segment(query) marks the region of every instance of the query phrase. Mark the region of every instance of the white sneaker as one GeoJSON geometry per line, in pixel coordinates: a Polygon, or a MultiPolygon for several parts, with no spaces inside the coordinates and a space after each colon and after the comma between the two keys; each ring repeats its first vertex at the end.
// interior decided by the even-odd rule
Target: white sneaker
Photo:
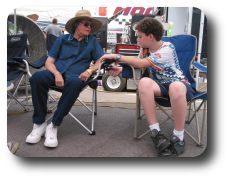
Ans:
{"type": "Polygon", "coordinates": [[[44,146],[49,147],[57,147],[58,143],[57,136],[57,126],[54,126],[52,122],[47,126],[45,134],[46,140],[45,138],[44,146]]]}
{"type": "Polygon", "coordinates": [[[28,143],[34,144],[39,142],[41,138],[44,134],[46,129],[47,124],[45,121],[44,123],[40,125],[36,124],[33,125],[33,129],[31,133],[27,136],[26,141],[28,143]]]}

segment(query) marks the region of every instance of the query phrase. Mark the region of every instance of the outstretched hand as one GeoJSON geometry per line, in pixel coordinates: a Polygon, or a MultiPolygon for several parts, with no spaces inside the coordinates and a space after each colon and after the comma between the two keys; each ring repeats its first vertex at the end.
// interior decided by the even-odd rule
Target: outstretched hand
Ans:
{"type": "Polygon", "coordinates": [[[100,59],[101,62],[108,61],[114,61],[116,58],[116,54],[104,54],[100,59]]]}

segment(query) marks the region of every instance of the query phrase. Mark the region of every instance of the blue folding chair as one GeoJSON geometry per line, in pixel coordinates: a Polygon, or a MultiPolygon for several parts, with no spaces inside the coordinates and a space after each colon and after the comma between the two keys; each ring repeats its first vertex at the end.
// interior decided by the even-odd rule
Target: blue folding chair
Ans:
{"type": "MultiPolygon", "coordinates": [[[[191,123],[193,119],[196,119],[196,129],[197,135],[193,135],[186,129],[185,128],[185,132],[197,145],[201,146],[202,144],[202,138],[204,130],[206,115],[207,111],[206,108],[207,96],[207,92],[201,92],[196,89],[196,83],[191,73],[191,69],[192,61],[193,61],[196,54],[196,37],[191,35],[175,35],[177,36],[167,37],[163,37],[163,41],[171,42],[175,47],[179,61],[180,66],[184,74],[187,78],[195,92],[194,97],[188,103],[189,109],[189,113],[188,118],[186,121],[187,125],[191,123]],[[197,113],[200,111],[203,106],[204,104],[203,118],[201,127],[200,129],[200,125],[197,113]],[[196,105],[198,101],[196,100],[201,100],[200,106],[196,107],[196,105]],[[191,105],[193,105],[194,109],[194,112],[191,116],[192,110],[191,105]]],[[[139,129],[138,129],[140,119],[142,119],[143,115],[141,115],[141,109],[140,100],[138,95],[138,91],[137,91],[136,114],[136,119],[134,125],[134,138],[140,139],[148,133],[150,132],[150,130],[146,131],[143,133],[139,133],[139,129]]],[[[158,107],[167,117],[167,119],[165,120],[172,119],[171,115],[166,111],[164,107],[171,107],[169,98],[161,97],[156,97],[155,99],[158,107]]]]}
{"type": "MultiPolygon", "coordinates": [[[[201,131],[197,131],[197,139],[193,139],[195,138],[188,132],[187,133],[197,144],[201,146],[202,144],[202,139],[204,131],[206,117],[207,111],[207,92],[205,91],[196,91],[196,95],[197,94],[194,101],[189,104],[189,109],[188,118],[186,122],[188,124],[190,124],[195,118],[196,122],[197,129],[200,129],[199,124],[199,120],[197,114],[201,109],[203,106],[203,117],[201,127],[201,131]],[[198,107],[196,101],[196,99],[200,100],[201,101],[200,103],[198,107]]],[[[195,60],[192,64],[194,68],[200,72],[205,73],[207,78],[207,70],[208,72],[207,66],[205,66],[202,64],[196,61],[195,60]]],[[[197,79],[197,88],[199,84],[199,77],[197,79]]],[[[199,76],[199,72],[198,75],[199,76]]],[[[200,87],[199,89],[201,89],[200,87]]]]}
{"type": "Polygon", "coordinates": [[[17,98],[17,93],[20,85],[22,84],[23,80],[25,80],[26,88],[25,87],[26,97],[26,101],[28,101],[28,90],[27,81],[28,77],[29,69],[26,59],[28,58],[27,41],[27,35],[28,34],[24,33],[23,34],[9,35],[7,37],[7,82],[16,83],[14,92],[10,93],[11,90],[13,90],[13,89],[7,90],[7,95],[11,98],[8,103],[7,108],[7,110],[14,99],[17,103],[18,103],[23,107],[25,111],[29,111],[29,110],[24,104],[20,103],[18,99],[17,98]]]}
{"type": "MultiPolygon", "coordinates": [[[[92,94],[92,98],[91,107],[85,103],[79,98],[77,98],[77,101],[91,113],[91,127],[88,127],[81,121],[70,111],[68,114],[81,126],[87,131],[88,131],[90,135],[95,135],[96,133],[94,125],[95,123],[95,115],[97,115],[97,88],[98,86],[97,79],[99,75],[100,70],[99,70],[90,77],[88,81],[87,79],[86,85],[87,84],[85,88],[88,86],[93,90],[92,94]]],[[[35,69],[39,69],[38,70],[44,67],[47,59],[48,55],[45,54],[45,55],[33,62],[34,63],[27,62],[29,65],[35,69]]],[[[62,93],[63,89],[59,87],[55,86],[50,86],[49,89],[54,91],[62,93]]],[[[52,111],[57,108],[57,104],[51,109],[53,110],[48,110],[47,112],[52,113],[52,111]]],[[[45,120],[48,121],[53,117],[53,114],[52,114],[45,120]]],[[[49,93],[49,97],[55,102],[56,101],[54,97],[52,97],[49,93]]],[[[99,69],[101,68],[100,66],[99,69]]]]}

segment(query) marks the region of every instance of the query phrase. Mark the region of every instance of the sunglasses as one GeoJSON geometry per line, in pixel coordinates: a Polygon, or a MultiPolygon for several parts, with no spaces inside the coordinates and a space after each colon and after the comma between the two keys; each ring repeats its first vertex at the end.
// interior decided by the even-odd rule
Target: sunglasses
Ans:
{"type": "Polygon", "coordinates": [[[94,27],[92,22],[88,21],[83,21],[85,22],[80,22],[86,27],[90,27],[92,29],[94,27]]]}

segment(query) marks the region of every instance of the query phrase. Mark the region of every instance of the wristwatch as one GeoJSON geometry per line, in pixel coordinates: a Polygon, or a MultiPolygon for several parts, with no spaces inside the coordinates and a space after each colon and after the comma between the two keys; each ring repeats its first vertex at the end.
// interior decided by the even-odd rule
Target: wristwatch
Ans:
{"type": "Polygon", "coordinates": [[[115,58],[115,61],[118,61],[116,62],[120,61],[121,57],[120,53],[119,55],[118,53],[115,58]]]}

